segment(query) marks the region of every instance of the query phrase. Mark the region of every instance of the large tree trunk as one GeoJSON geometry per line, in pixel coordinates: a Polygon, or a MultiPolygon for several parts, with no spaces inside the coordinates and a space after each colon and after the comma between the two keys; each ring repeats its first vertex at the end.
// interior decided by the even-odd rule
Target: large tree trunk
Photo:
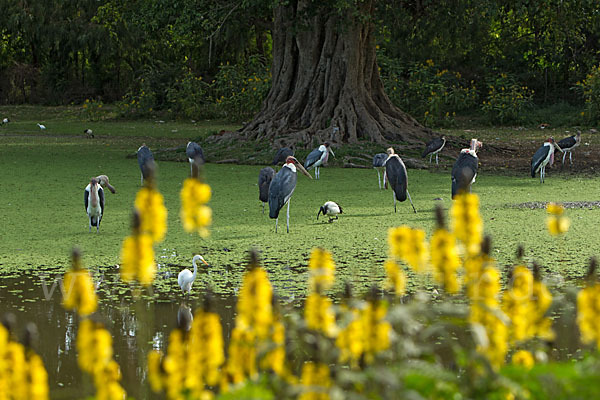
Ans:
{"type": "MultiPolygon", "coordinates": [[[[355,143],[361,140],[367,140],[383,144],[396,141],[421,142],[432,135],[431,131],[393,105],[384,91],[376,60],[373,22],[361,22],[358,18],[349,15],[343,18],[334,13],[327,15],[317,15],[310,18],[308,28],[297,28],[298,16],[304,12],[310,1],[304,0],[291,0],[288,6],[279,6],[274,10],[272,87],[263,105],[263,109],[240,131],[250,140],[268,140],[277,145],[281,143],[312,146],[312,140],[316,135],[318,142],[329,141],[336,143],[355,143]]],[[[363,9],[358,11],[364,15],[373,15],[374,0],[358,2],[363,9]]]]}

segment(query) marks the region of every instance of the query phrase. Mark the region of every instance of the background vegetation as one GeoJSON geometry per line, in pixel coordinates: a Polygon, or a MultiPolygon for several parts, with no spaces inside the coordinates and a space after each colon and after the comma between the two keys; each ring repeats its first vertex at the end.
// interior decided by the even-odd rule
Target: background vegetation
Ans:
{"type": "MultiPolygon", "coordinates": [[[[172,117],[201,118],[223,117],[243,121],[258,111],[269,86],[272,4],[263,0],[224,3],[211,0],[194,0],[141,2],[84,0],[31,2],[1,0],[0,8],[0,104],[83,104],[88,100],[94,104],[118,103],[122,116],[138,116],[160,112],[172,117]]],[[[597,2],[590,0],[569,1],[548,0],[533,2],[522,0],[512,2],[456,0],[447,2],[425,1],[380,2],[375,18],[380,65],[387,91],[395,103],[426,124],[451,126],[462,113],[483,113],[482,122],[497,123],[527,122],[524,112],[534,107],[560,104],[564,108],[575,107],[581,123],[598,121],[600,26],[600,15],[597,2]]],[[[352,7],[353,1],[335,2],[338,7],[352,7]]]]}

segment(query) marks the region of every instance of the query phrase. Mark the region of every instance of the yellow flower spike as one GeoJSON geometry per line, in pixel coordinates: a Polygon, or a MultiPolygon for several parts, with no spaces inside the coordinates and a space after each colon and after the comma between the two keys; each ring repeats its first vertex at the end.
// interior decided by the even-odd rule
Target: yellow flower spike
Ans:
{"type": "Polygon", "coordinates": [[[483,229],[483,224],[482,219],[479,213],[479,199],[477,195],[469,193],[463,193],[456,196],[450,212],[451,218],[451,227],[453,232],[460,241],[464,244],[469,255],[473,255],[479,253],[483,229]]]}
{"type": "Polygon", "coordinates": [[[148,355],[147,363],[148,367],[148,378],[151,389],[156,393],[160,393],[163,389],[163,379],[161,371],[162,353],[153,349],[148,355]]]}
{"type": "Polygon", "coordinates": [[[135,234],[124,239],[120,255],[121,261],[120,271],[123,281],[130,282],[137,279],[142,285],[147,286],[151,285],[155,276],[157,268],[154,259],[153,241],[150,235],[146,234],[135,234]]]}
{"type": "Polygon", "coordinates": [[[580,291],[577,296],[577,322],[581,335],[581,341],[587,344],[595,343],[598,349],[600,346],[600,283],[596,282],[596,272],[597,262],[595,258],[591,258],[587,276],[588,285],[580,291]]]}
{"type": "Polygon", "coordinates": [[[523,366],[527,369],[531,369],[535,364],[534,358],[532,354],[528,351],[524,350],[519,350],[513,354],[511,361],[515,365],[523,366]]]}
{"type": "Polygon", "coordinates": [[[302,366],[301,379],[301,384],[303,388],[302,394],[297,398],[300,400],[329,400],[328,390],[332,385],[331,374],[328,366],[321,363],[307,362],[302,366]]]}
{"type": "Polygon", "coordinates": [[[564,212],[564,207],[560,204],[550,202],[550,203],[547,204],[546,209],[549,214],[559,216],[563,214],[564,212]]]}
{"type": "Polygon", "coordinates": [[[399,297],[405,294],[406,281],[406,277],[401,267],[394,261],[387,259],[384,264],[384,268],[386,272],[387,279],[385,285],[386,289],[393,290],[395,295],[399,297]]]}
{"type": "Polygon", "coordinates": [[[390,253],[393,257],[404,261],[410,265],[416,272],[425,272],[428,258],[428,250],[424,230],[416,229],[404,225],[396,228],[390,228],[388,231],[388,241],[390,253]]]}
{"type": "Polygon", "coordinates": [[[72,267],[70,271],[66,272],[62,282],[63,288],[63,307],[68,310],[74,310],[82,316],[86,316],[96,311],[97,307],[97,298],[95,292],[95,288],[91,277],[88,271],[81,266],[81,257],[79,251],[75,249],[72,254],[72,267]]]}
{"type": "Polygon", "coordinates": [[[309,275],[309,287],[312,292],[318,291],[322,292],[331,288],[335,280],[334,273],[335,275],[335,265],[331,253],[324,249],[320,248],[316,248],[312,250],[308,265],[309,275]]]}
{"type": "Polygon", "coordinates": [[[164,238],[167,228],[167,210],[164,204],[164,197],[154,188],[152,184],[149,184],[141,189],[137,193],[134,205],[140,215],[140,232],[149,234],[154,242],[161,242],[164,238]]]}
{"type": "Polygon", "coordinates": [[[316,293],[312,293],[306,298],[304,317],[308,328],[321,332],[329,337],[335,337],[337,334],[337,327],[335,323],[335,314],[333,310],[333,302],[327,297],[316,293]]]}
{"type": "Polygon", "coordinates": [[[184,229],[188,232],[198,232],[203,237],[207,237],[209,232],[207,228],[212,222],[212,209],[205,204],[211,199],[211,189],[209,185],[201,182],[197,179],[193,177],[185,179],[180,195],[182,205],[180,215],[184,229]]]}
{"type": "Polygon", "coordinates": [[[443,286],[446,291],[452,294],[457,293],[460,289],[460,283],[457,272],[460,265],[460,261],[456,245],[456,240],[453,234],[442,228],[438,228],[431,237],[430,245],[431,249],[431,264],[433,268],[434,275],[434,279],[443,286]]]}

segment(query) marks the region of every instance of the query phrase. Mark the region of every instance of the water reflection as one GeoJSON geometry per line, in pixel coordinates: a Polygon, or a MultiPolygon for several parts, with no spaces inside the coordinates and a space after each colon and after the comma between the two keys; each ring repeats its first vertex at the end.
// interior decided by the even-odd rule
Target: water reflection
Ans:
{"type": "MultiPolygon", "coordinates": [[[[93,317],[103,323],[113,336],[114,357],[121,367],[123,377],[122,384],[129,396],[140,399],[153,397],[147,383],[146,358],[149,351],[153,349],[165,351],[169,332],[177,326],[178,320],[187,320],[191,324],[193,312],[202,305],[198,293],[204,289],[198,285],[187,303],[181,303],[182,298],[179,290],[168,291],[150,295],[142,293],[135,300],[129,288],[120,283],[116,271],[106,270],[95,275],[100,302],[98,311],[93,317]]],[[[77,363],[76,343],[77,331],[80,319],[76,314],[64,310],[61,304],[62,296],[60,281],[62,274],[58,273],[43,276],[27,275],[19,277],[0,277],[0,316],[11,311],[16,317],[16,334],[21,337],[28,322],[35,322],[39,332],[36,348],[43,360],[49,375],[50,395],[52,399],[84,398],[95,393],[92,380],[79,370],[77,363]]],[[[213,310],[220,315],[225,341],[228,342],[233,323],[236,298],[232,296],[215,296],[212,302],[213,310]]],[[[162,283],[178,289],[176,275],[162,283]]]]}

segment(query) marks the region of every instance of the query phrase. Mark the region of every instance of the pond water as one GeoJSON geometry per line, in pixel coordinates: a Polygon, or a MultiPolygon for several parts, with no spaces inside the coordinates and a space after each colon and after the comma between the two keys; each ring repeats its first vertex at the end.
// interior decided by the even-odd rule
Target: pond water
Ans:
{"type": "MultiPolygon", "coordinates": [[[[187,301],[178,288],[175,274],[157,277],[178,289],[165,293],[144,293],[136,297],[132,295],[131,289],[119,282],[119,276],[115,268],[104,268],[95,272],[94,277],[100,302],[98,311],[93,315],[94,319],[103,322],[113,337],[114,358],[119,363],[122,373],[122,383],[129,396],[138,399],[158,397],[151,392],[147,383],[146,361],[148,352],[153,349],[165,350],[169,333],[177,326],[177,315],[182,304],[194,310],[201,306],[200,294],[203,284],[198,279],[193,294],[187,301]]],[[[63,274],[57,271],[40,273],[30,273],[0,277],[0,316],[10,312],[17,318],[16,335],[20,339],[27,322],[35,322],[39,332],[36,350],[43,359],[49,376],[50,395],[52,399],[84,398],[95,393],[92,380],[78,368],[77,361],[76,342],[79,320],[75,313],[65,311],[61,304],[62,296],[60,281],[63,274]]],[[[215,295],[212,309],[220,315],[226,343],[232,328],[237,298],[233,290],[231,296],[215,295]]]]}

